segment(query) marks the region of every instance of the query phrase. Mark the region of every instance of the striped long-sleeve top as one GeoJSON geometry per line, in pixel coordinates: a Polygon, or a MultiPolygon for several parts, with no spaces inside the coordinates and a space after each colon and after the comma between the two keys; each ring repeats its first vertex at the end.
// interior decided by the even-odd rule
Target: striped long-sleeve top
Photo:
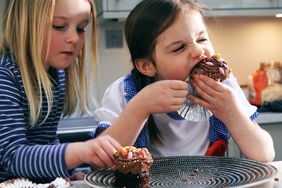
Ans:
{"type": "MultiPolygon", "coordinates": [[[[60,144],[57,135],[57,126],[62,114],[65,91],[65,75],[64,70],[50,69],[49,73],[53,78],[55,80],[53,88],[54,97],[52,110],[45,122],[40,121],[36,127],[30,128],[27,100],[23,85],[22,79],[19,71],[16,58],[10,52],[0,56],[0,182],[10,178],[19,177],[24,177],[32,179],[39,179],[61,177],[69,176],[69,172],[66,167],[64,155],[65,153],[66,144],[60,144]]],[[[47,110],[47,105],[46,98],[43,96],[43,104],[42,117],[45,117],[47,110]]]]}

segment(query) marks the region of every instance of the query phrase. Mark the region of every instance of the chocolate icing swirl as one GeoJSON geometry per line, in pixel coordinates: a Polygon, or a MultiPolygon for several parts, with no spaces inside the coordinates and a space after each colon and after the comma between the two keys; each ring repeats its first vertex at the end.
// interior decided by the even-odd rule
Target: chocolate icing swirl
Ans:
{"type": "Polygon", "coordinates": [[[191,72],[191,75],[195,74],[202,74],[214,79],[214,80],[218,80],[222,81],[226,79],[228,76],[230,72],[230,70],[227,65],[227,64],[223,58],[219,55],[215,55],[210,58],[205,58],[195,65],[191,72]]]}

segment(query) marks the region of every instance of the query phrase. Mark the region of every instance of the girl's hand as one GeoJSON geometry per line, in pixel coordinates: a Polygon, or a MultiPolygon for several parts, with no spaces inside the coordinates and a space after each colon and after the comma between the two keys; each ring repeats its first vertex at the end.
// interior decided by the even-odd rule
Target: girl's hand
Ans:
{"type": "Polygon", "coordinates": [[[79,156],[83,159],[84,163],[90,164],[98,167],[102,167],[104,168],[113,166],[113,155],[121,146],[117,141],[108,135],[101,135],[93,139],[85,142],[84,145],[84,152],[81,152],[81,156],[79,156]]]}
{"type": "Polygon", "coordinates": [[[214,80],[213,79],[203,75],[194,75],[192,83],[198,93],[202,98],[202,99],[189,95],[188,98],[195,103],[200,105],[208,109],[218,118],[227,124],[228,124],[228,119],[229,121],[231,116],[232,117],[237,113],[241,113],[241,109],[242,109],[233,89],[231,87],[224,85],[224,84],[214,80]]]}
{"type": "Polygon", "coordinates": [[[107,135],[101,135],[93,139],[83,142],[77,142],[68,144],[66,151],[65,158],[68,169],[72,169],[76,167],[81,164],[86,163],[95,166],[103,168],[105,168],[113,166],[113,155],[121,145],[114,139],[111,136],[107,135]]]}
{"type": "Polygon", "coordinates": [[[144,110],[146,114],[157,113],[163,113],[177,111],[181,106],[184,102],[188,93],[187,90],[188,86],[186,82],[178,80],[162,80],[151,84],[142,89],[136,96],[135,99],[138,104],[135,105],[139,105],[141,110],[144,110]]]}

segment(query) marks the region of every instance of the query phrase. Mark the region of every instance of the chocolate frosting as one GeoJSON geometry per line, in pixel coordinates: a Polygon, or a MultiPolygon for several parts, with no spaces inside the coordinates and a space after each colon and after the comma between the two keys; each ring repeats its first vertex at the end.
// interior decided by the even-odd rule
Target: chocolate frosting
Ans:
{"type": "Polygon", "coordinates": [[[202,74],[214,79],[214,80],[218,80],[222,81],[226,79],[228,76],[230,72],[230,70],[227,65],[227,64],[223,58],[219,55],[215,55],[210,58],[206,58],[202,60],[198,63],[195,66],[192,70],[191,73],[191,75],[195,74],[202,74]]]}
{"type": "Polygon", "coordinates": [[[126,147],[122,147],[113,155],[115,168],[116,170],[125,174],[129,173],[136,174],[140,174],[146,172],[148,172],[153,162],[153,160],[152,156],[148,150],[147,148],[137,148],[130,146],[124,146],[126,147]]]}
{"type": "Polygon", "coordinates": [[[138,158],[132,159],[116,159],[115,158],[114,163],[116,170],[121,172],[125,174],[129,173],[136,174],[140,174],[146,172],[148,172],[153,162],[153,160],[151,156],[147,156],[149,157],[142,159],[138,158]]]}

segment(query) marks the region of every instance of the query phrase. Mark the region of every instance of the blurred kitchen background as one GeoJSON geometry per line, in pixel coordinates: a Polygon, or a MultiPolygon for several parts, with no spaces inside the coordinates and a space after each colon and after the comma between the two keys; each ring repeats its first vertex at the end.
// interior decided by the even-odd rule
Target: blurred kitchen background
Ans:
{"type": "MultiPolygon", "coordinates": [[[[205,4],[211,10],[207,12],[205,17],[211,40],[217,53],[221,53],[232,69],[233,74],[237,77],[239,83],[250,101],[260,107],[261,115],[258,119],[258,123],[271,134],[275,142],[276,156],[275,160],[282,160],[282,106],[280,101],[282,101],[281,76],[280,61],[282,64],[282,17],[282,0],[197,0],[197,2],[205,4]],[[263,103],[267,104],[264,108],[263,103]],[[261,96],[264,97],[262,101],[261,96]]],[[[100,103],[104,92],[107,86],[122,75],[129,72],[131,68],[130,56],[125,41],[123,32],[124,22],[129,12],[140,0],[95,0],[97,6],[98,18],[98,28],[99,62],[96,81],[92,86],[94,93],[92,98],[97,102],[92,103],[92,111],[100,103]]],[[[60,124],[59,133],[63,141],[86,139],[95,127],[95,120],[90,117],[83,117],[76,116],[62,120],[60,124]]],[[[240,156],[240,153],[232,141],[229,149],[228,156],[240,156]]],[[[5,0],[0,0],[0,10],[2,13],[5,0]]]]}

